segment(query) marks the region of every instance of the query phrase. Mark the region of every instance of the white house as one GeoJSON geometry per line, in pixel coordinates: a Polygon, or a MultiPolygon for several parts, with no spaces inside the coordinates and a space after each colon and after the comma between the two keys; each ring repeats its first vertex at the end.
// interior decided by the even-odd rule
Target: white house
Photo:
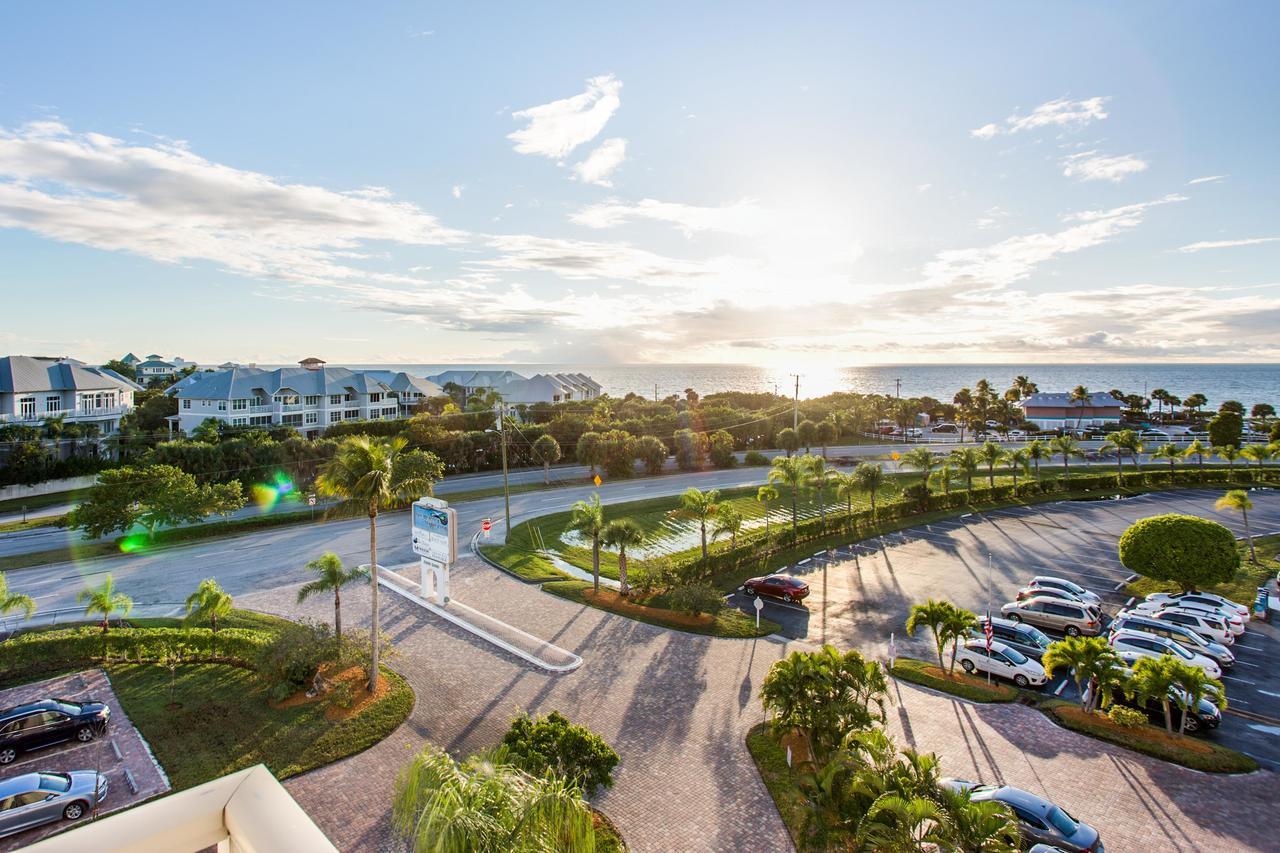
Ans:
{"type": "Polygon", "coordinates": [[[172,362],[165,360],[158,355],[153,354],[134,365],[135,372],[138,381],[144,385],[156,378],[170,378],[175,376],[180,372],[180,368],[172,362]]]}
{"type": "Polygon", "coordinates": [[[1034,393],[1016,403],[1023,411],[1023,419],[1045,430],[1058,429],[1074,429],[1077,425],[1095,427],[1120,423],[1122,408],[1120,402],[1106,393],[1092,393],[1087,400],[1073,401],[1069,393],[1034,393]]]}
{"type": "Polygon", "coordinates": [[[35,426],[50,418],[62,417],[68,422],[97,424],[102,435],[117,432],[121,417],[133,408],[134,392],[142,390],[138,384],[110,370],[90,366],[73,359],[18,356],[0,357],[0,423],[17,423],[35,426]]]}
{"type": "Polygon", "coordinates": [[[602,391],[602,386],[584,374],[537,374],[531,377],[525,377],[510,370],[473,371],[469,370],[451,370],[426,378],[441,386],[451,383],[463,388],[468,396],[492,390],[500,394],[504,401],[511,404],[556,403],[592,399],[598,397],[602,391]]]}
{"type": "Polygon", "coordinates": [[[397,397],[400,407],[400,417],[407,417],[413,414],[414,407],[426,399],[445,395],[442,389],[438,384],[428,379],[401,372],[370,370],[362,372],[377,379],[387,385],[397,397]]]}

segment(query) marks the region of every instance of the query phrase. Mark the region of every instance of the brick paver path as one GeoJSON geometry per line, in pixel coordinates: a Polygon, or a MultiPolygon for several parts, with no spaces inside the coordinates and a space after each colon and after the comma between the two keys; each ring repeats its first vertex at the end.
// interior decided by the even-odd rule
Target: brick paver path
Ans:
{"type": "MultiPolygon", "coordinates": [[[[548,675],[391,595],[384,596],[384,630],[394,638],[400,657],[390,663],[413,684],[418,702],[408,721],[388,739],[361,754],[286,782],[288,789],[342,850],[403,850],[390,828],[389,811],[395,773],[412,752],[430,741],[458,756],[497,743],[515,712],[557,710],[601,733],[622,755],[613,789],[595,798],[636,851],[778,851],[792,848],[787,834],[744,746],[745,731],[763,718],[757,688],[770,665],[794,647],[775,642],[719,640],[667,631],[567,602],[517,582],[468,556],[455,567],[456,597],[583,656],[585,665],[568,675],[548,675]]],[[[1134,755],[1057,727],[1036,711],[1024,707],[971,705],[905,686],[896,691],[890,721],[901,742],[941,754],[945,773],[985,780],[1002,780],[1046,795],[1099,828],[1110,850],[1274,850],[1280,830],[1275,801],[1280,782],[1272,773],[1233,778],[1209,776],[1134,755]]],[[[238,604],[292,616],[331,618],[331,604],[316,598],[301,608],[294,603],[295,586],[239,597],[238,604]]],[[[367,593],[343,593],[347,620],[360,623],[368,608],[367,593]]]]}

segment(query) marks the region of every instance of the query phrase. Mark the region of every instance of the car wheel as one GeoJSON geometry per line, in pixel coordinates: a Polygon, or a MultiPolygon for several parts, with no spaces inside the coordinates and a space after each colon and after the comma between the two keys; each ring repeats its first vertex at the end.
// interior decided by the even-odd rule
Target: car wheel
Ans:
{"type": "Polygon", "coordinates": [[[1193,734],[1198,732],[1201,728],[1201,723],[1199,719],[1193,715],[1187,715],[1184,725],[1185,732],[1193,734]]]}
{"type": "Polygon", "coordinates": [[[969,660],[961,660],[961,665],[965,672],[972,674],[974,670],[974,663],[969,660]]]}
{"type": "Polygon", "coordinates": [[[82,726],[77,730],[76,737],[79,742],[83,743],[87,743],[93,740],[96,734],[90,726],[82,726]]]}
{"type": "Polygon", "coordinates": [[[784,602],[791,603],[794,601],[791,595],[784,593],[782,597],[784,602]]]}
{"type": "Polygon", "coordinates": [[[1010,613],[1010,617],[1014,622],[1019,623],[1024,622],[1022,617],[1019,613],[1015,612],[1011,614],[1010,613]]]}
{"type": "Polygon", "coordinates": [[[748,596],[753,596],[757,595],[757,591],[753,588],[748,586],[744,586],[744,594],[748,596]]]}
{"type": "Polygon", "coordinates": [[[0,765],[8,764],[14,761],[16,757],[16,750],[13,748],[6,748],[0,751],[0,765]]]}
{"type": "Polygon", "coordinates": [[[77,801],[66,806],[63,811],[63,815],[65,819],[74,821],[84,816],[87,809],[85,803],[77,801]]]}
{"type": "Polygon", "coordinates": [[[1077,626],[1071,625],[1065,628],[1065,634],[1068,636],[1075,637],[1080,636],[1080,630],[1077,626]]]}
{"type": "Polygon", "coordinates": [[[1027,688],[1029,685],[1029,681],[1025,675],[1017,674],[1014,678],[1014,683],[1021,688],[1027,688]]]}

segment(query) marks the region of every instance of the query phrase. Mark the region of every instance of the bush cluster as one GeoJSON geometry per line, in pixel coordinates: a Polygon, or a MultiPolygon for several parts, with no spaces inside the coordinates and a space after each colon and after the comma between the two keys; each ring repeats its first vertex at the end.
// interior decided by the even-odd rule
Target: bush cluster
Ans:
{"type": "Polygon", "coordinates": [[[536,776],[543,776],[550,772],[569,781],[590,797],[600,785],[608,788],[613,786],[612,771],[621,758],[600,736],[584,726],[575,725],[554,709],[548,715],[534,718],[525,713],[515,718],[502,743],[512,764],[536,776]]]}
{"type": "Polygon", "coordinates": [[[1113,723],[1124,728],[1139,728],[1148,722],[1147,715],[1138,710],[1114,703],[1106,713],[1113,723]]]}

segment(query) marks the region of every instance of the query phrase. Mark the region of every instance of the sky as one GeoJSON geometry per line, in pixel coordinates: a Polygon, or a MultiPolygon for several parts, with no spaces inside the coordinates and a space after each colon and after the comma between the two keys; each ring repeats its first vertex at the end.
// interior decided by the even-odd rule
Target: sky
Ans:
{"type": "Polygon", "coordinates": [[[801,367],[927,362],[1280,361],[1280,61],[1280,9],[1274,3],[900,3],[444,4],[440,3],[73,3],[9,5],[0,28],[0,354],[68,355],[96,362],[132,351],[210,362],[288,363],[312,355],[337,363],[738,363],[801,367]]]}

